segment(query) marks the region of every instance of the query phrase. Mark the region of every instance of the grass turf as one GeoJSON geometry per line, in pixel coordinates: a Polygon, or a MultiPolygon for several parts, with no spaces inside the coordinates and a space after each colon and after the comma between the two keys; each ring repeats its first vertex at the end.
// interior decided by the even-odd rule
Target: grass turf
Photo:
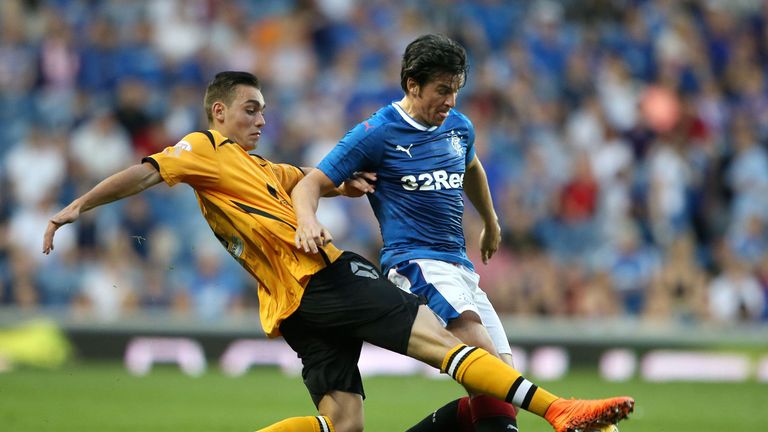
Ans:
{"type": "MultiPolygon", "coordinates": [[[[286,417],[312,415],[315,411],[299,377],[284,376],[274,368],[258,368],[239,378],[229,378],[213,370],[198,378],[191,378],[170,367],[157,367],[146,377],[132,377],[117,363],[86,363],[52,371],[26,369],[0,374],[0,430],[10,432],[76,431],[81,432],[131,431],[156,432],[252,431],[286,417]]],[[[625,382],[608,384],[589,372],[573,372],[561,381],[538,383],[561,396],[596,397],[625,394],[635,397],[638,404],[630,420],[619,425],[622,432],[660,432],[739,431],[760,430],[768,403],[768,384],[753,382],[734,384],[625,382]]],[[[440,405],[461,395],[461,389],[450,380],[435,380],[418,377],[377,377],[366,379],[366,430],[372,432],[403,431],[440,405]]],[[[544,432],[552,430],[544,421],[525,412],[518,418],[522,432],[544,432]]]]}

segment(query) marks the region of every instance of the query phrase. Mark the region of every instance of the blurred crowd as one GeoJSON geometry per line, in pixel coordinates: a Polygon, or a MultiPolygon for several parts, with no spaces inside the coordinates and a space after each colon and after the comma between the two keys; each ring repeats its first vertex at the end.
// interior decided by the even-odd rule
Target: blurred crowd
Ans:
{"type": "MultiPolygon", "coordinates": [[[[255,283],[217,244],[199,213],[191,188],[161,186],[85,215],[77,223],[58,231],[53,255],[42,255],[42,236],[50,215],[108,175],[176,142],[187,132],[206,128],[201,100],[206,83],[219,70],[249,70],[260,76],[267,104],[267,124],[257,153],[276,161],[313,167],[349,128],[400,95],[399,79],[400,57],[407,43],[422,33],[441,32],[464,44],[472,61],[468,79],[457,106],[475,122],[477,152],[486,169],[503,231],[503,245],[487,266],[478,257],[479,220],[471,209],[465,217],[468,247],[484,287],[501,314],[586,318],[607,316],[678,322],[768,322],[768,2],[744,0],[679,1],[671,0],[283,0],[154,0],[4,0],[0,8],[0,304],[35,310],[56,310],[110,321],[137,311],[155,311],[212,320],[236,314],[255,314],[255,283]]],[[[322,201],[320,215],[340,245],[377,260],[381,238],[366,199],[335,198],[322,201]]]]}

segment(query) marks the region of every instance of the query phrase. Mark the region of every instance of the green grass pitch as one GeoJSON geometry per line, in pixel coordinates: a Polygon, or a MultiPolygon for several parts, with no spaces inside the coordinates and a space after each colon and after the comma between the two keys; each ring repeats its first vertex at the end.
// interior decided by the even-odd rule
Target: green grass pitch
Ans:
{"type": "MultiPolygon", "coordinates": [[[[299,377],[284,376],[274,368],[257,368],[240,378],[230,378],[212,369],[200,378],[186,377],[174,367],[157,367],[144,377],[131,376],[117,363],[82,363],[54,371],[24,369],[0,374],[0,430],[7,432],[138,432],[250,432],[286,417],[314,414],[314,409],[299,377]]],[[[621,432],[658,432],[745,431],[762,430],[768,408],[768,384],[754,381],[736,384],[702,383],[652,383],[637,381],[622,383],[606,383],[590,372],[571,372],[567,378],[552,382],[539,382],[561,396],[598,397],[626,394],[636,397],[637,407],[630,420],[620,424],[621,432]]],[[[376,377],[366,379],[366,430],[372,432],[403,431],[440,405],[461,395],[461,389],[450,380],[433,380],[420,377],[376,377]]],[[[544,432],[552,430],[544,421],[528,413],[518,416],[522,432],[544,432]]]]}

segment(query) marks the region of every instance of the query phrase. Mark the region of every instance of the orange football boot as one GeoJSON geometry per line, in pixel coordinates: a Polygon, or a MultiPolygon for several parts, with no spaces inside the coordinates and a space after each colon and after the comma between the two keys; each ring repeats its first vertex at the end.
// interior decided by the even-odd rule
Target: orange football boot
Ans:
{"type": "Polygon", "coordinates": [[[553,402],[547,410],[544,417],[553,427],[556,432],[580,432],[587,429],[591,424],[614,424],[625,418],[633,411],[634,399],[627,397],[615,397],[606,399],[592,400],[568,399],[560,398],[553,402]]]}

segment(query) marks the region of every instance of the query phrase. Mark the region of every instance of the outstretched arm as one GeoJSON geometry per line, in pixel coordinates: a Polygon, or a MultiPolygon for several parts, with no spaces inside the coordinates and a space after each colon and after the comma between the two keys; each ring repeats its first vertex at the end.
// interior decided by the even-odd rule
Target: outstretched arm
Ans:
{"type": "Polygon", "coordinates": [[[94,188],[75,200],[50,219],[44,236],[43,253],[48,254],[54,249],[53,240],[56,230],[62,226],[77,220],[80,214],[101,205],[109,203],[140,192],[162,181],[161,177],[158,171],[148,163],[144,163],[132,166],[109,177],[98,184],[94,188]]]}
{"type": "Polygon", "coordinates": [[[484,226],[481,236],[481,242],[480,247],[482,260],[485,265],[488,261],[498,249],[501,239],[501,230],[498,222],[498,218],[494,209],[486,174],[477,156],[468,164],[465,175],[464,190],[467,196],[482,218],[484,226]]]}
{"type": "MultiPolygon", "coordinates": [[[[338,187],[332,189],[327,193],[322,195],[324,198],[340,196],[344,196],[354,198],[360,197],[366,194],[375,192],[375,188],[374,184],[377,179],[376,173],[363,171],[357,171],[350,178],[346,180],[338,187]]],[[[317,169],[315,168],[307,167],[299,167],[305,176],[317,169]]]]}
{"type": "Polygon", "coordinates": [[[332,241],[332,237],[329,231],[319,223],[316,214],[319,198],[335,189],[334,182],[320,170],[316,169],[307,174],[294,188],[291,195],[298,225],[295,240],[296,247],[307,252],[318,253],[318,246],[324,246],[332,241]]]}

